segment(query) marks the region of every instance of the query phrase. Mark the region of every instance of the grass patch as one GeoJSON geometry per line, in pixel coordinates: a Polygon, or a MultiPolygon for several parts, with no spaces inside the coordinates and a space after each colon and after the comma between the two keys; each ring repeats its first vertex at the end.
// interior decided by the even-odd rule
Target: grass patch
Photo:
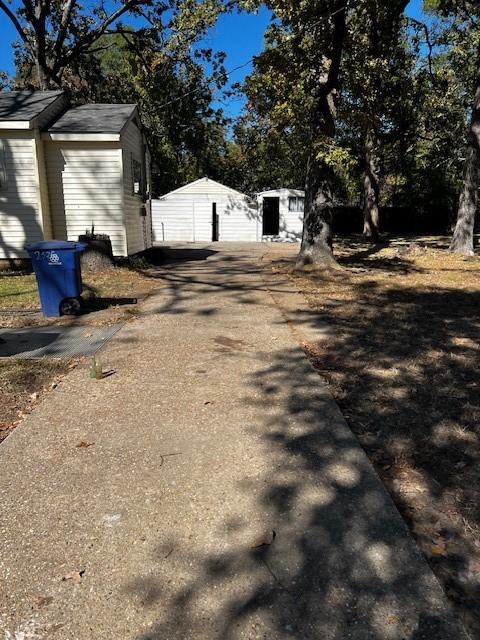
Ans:
{"type": "Polygon", "coordinates": [[[480,609],[478,597],[478,577],[480,573],[480,388],[480,259],[467,260],[448,252],[446,238],[427,238],[410,245],[408,241],[391,241],[389,245],[372,247],[359,240],[345,239],[337,243],[336,256],[346,271],[329,275],[319,273],[299,274],[294,272],[290,261],[278,262],[276,268],[289,275],[305,296],[315,319],[319,319],[331,328],[330,336],[306,348],[314,366],[328,383],[345,416],[398,505],[423,551],[476,637],[480,637],[480,609]]]}
{"type": "Polygon", "coordinates": [[[0,309],[31,309],[39,307],[39,301],[35,277],[33,274],[23,275],[8,274],[6,275],[0,274],[0,309]]]}

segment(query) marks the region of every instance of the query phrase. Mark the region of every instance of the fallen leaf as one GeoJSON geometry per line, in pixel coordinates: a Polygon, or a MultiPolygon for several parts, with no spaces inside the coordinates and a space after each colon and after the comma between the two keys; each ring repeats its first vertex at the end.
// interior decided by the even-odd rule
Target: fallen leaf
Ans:
{"type": "Polygon", "coordinates": [[[480,573],[480,559],[476,560],[474,560],[469,564],[470,571],[475,574],[480,573]]]}
{"type": "Polygon", "coordinates": [[[63,576],[62,581],[66,581],[70,580],[76,584],[80,583],[85,572],[85,570],[82,570],[78,571],[73,571],[63,576]]]}
{"type": "Polygon", "coordinates": [[[444,544],[433,544],[430,549],[432,555],[436,556],[445,557],[447,554],[447,552],[444,544]]]}
{"type": "Polygon", "coordinates": [[[399,619],[397,616],[393,615],[392,615],[387,618],[387,623],[390,625],[398,624],[399,623],[399,619]]]}
{"type": "Polygon", "coordinates": [[[47,606],[53,602],[54,598],[50,596],[39,596],[35,598],[35,602],[38,607],[40,607],[47,606]]]}
{"type": "Polygon", "coordinates": [[[87,448],[94,445],[93,441],[92,443],[84,441],[80,441],[76,446],[76,448],[87,448]]]}
{"type": "Polygon", "coordinates": [[[29,397],[29,401],[33,402],[37,400],[39,395],[38,392],[33,392],[29,397]]]}

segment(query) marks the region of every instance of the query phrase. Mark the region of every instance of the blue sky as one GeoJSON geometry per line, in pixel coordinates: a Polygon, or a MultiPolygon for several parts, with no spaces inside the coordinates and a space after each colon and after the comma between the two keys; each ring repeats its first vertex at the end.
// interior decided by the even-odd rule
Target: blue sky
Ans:
{"type": "MultiPolygon", "coordinates": [[[[243,64],[261,51],[263,46],[263,36],[271,18],[269,13],[264,7],[257,14],[233,13],[221,16],[217,23],[210,31],[203,44],[216,50],[223,51],[227,54],[225,65],[228,70],[243,64]]],[[[12,44],[16,38],[16,33],[13,27],[4,14],[0,12],[0,69],[10,74],[14,72],[12,44]]],[[[236,99],[215,103],[215,106],[222,106],[227,114],[234,118],[240,113],[243,107],[243,100],[236,99]]],[[[422,18],[422,0],[411,0],[407,12],[411,17],[422,18]]],[[[231,82],[241,82],[251,70],[251,64],[231,74],[231,82]]]]}

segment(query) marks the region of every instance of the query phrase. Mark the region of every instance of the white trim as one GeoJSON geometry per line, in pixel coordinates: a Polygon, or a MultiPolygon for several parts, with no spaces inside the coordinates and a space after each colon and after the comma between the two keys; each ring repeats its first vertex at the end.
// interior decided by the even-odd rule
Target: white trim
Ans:
{"type": "Polygon", "coordinates": [[[104,141],[120,142],[120,134],[116,133],[66,133],[68,132],[60,133],[55,133],[46,132],[42,133],[42,140],[57,141],[82,142],[91,141],[106,142],[104,141]]]}
{"type": "Polygon", "coordinates": [[[37,184],[38,202],[40,218],[42,223],[42,228],[44,240],[48,240],[53,238],[53,228],[50,210],[49,197],[47,181],[44,148],[39,129],[35,128],[33,142],[34,148],[35,176],[37,184]]]}
{"type": "Polygon", "coordinates": [[[271,197],[286,195],[297,197],[305,197],[305,192],[304,190],[284,188],[274,189],[261,192],[257,193],[257,198],[264,196],[271,197]]]}
{"type": "Polygon", "coordinates": [[[31,129],[33,128],[32,121],[0,121],[0,129],[20,130],[31,129]]]}
{"type": "Polygon", "coordinates": [[[122,232],[123,240],[123,255],[128,257],[128,242],[127,231],[126,208],[125,196],[124,171],[124,150],[122,146],[116,151],[119,155],[120,171],[120,185],[121,191],[122,213],[122,226],[123,234],[122,232]]]}

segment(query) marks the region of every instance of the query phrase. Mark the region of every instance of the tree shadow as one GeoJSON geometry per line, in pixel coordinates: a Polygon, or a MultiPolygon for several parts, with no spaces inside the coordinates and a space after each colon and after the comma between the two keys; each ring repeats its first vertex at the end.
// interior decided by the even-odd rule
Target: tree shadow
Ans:
{"type": "Polygon", "coordinates": [[[0,260],[7,262],[12,270],[18,268],[19,261],[27,260],[28,256],[24,247],[27,242],[35,242],[43,240],[43,233],[38,205],[34,206],[38,198],[35,183],[32,164],[30,169],[28,164],[22,166],[22,155],[15,151],[15,145],[21,145],[21,150],[28,149],[28,153],[31,153],[31,146],[23,134],[13,132],[10,139],[1,139],[0,153],[3,153],[3,161],[5,165],[6,181],[0,190],[0,260]],[[23,172],[19,173],[19,164],[23,172]],[[21,176],[22,183],[17,182],[21,176]]]}
{"type": "Polygon", "coordinates": [[[307,345],[307,352],[314,366],[329,384],[348,422],[394,497],[415,536],[420,547],[474,634],[480,634],[480,589],[478,581],[480,522],[478,465],[480,461],[478,370],[480,359],[478,344],[480,333],[480,298],[478,292],[452,288],[428,286],[383,288],[367,282],[357,284],[357,295],[354,299],[340,300],[338,304],[328,304],[321,293],[310,297],[313,309],[297,315],[296,324],[308,330],[321,324],[330,328],[325,340],[319,335],[307,345]]]}
{"type": "Polygon", "coordinates": [[[152,640],[200,637],[216,639],[275,638],[382,640],[386,638],[440,640],[464,637],[442,599],[441,590],[407,534],[405,525],[356,441],[300,349],[275,352],[273,359],[257,368],[250,381],[252,394],[244,400],[258,411],[258,421],[248,427],[267,455],[262,473],[253,478],[246,477],[236,486],[237,518],[231,518],[231,504],[208,525],[208,539],[203,552],[192,534],[189,542],[165,536],[153,551],[149,576],[140,576],[125,586],[127,594],[157,614],[157,622],[147,631],[138,633],[137,640],[152,640]],[[250,520],[276,532],[274,541],[257,547],[250,520]],[[271,415],[264,407],[279,406],[271,415]]]}
{"type": "MultiPolygon", "coordinates": [[[[203,525],[186,536],[180,524],[158,533],[149,561],[149,570],[124,586],[128,596],[155,616],[155,623],[146,631],[138,631],[137,640],[201,638],[232,640],[243,638],[338,640],[449,640],[466,638],[444,600],[443,593],[412,541],[394,505],[318,375],[300,348],[266,348],[266,352],[236,352],[236,358],[253,359],[243,402],[254,417],[244,427],[254,445],[260,464],[252,469],[243,458],[225,460],[222,438],[235,437],[227,428],[210,456],[224,465],[219,474],[213,465],[201,483],[216,485],[225,482],[225,464],[237,470],[233,493],[226,490],[226,504],[206,513],[203,525]],[[255,533],[276,532],[274,542],[257,545],[255,533]]],[[[378,405],[373,397],[379,386],[378,373],[365,369],[366,381],[358,393],[371,400],[368,417],[375,423],[375,437],[388,440],[392,455],[411,433],[411,413],[403,414],[406,395],[415,379],[407,366],[413,357],[435,348],[437,340],[449,340],[455,330],[473,330],[478,316],[454,311],[455,327],[445,318],[436,317],[435,299],[458,311],[456,292],[419,292],[391,291],[386,296],[373,286],[364,287],[367,305],[346,304],[347,317],[339,317],[326,307],[320,321],[333,331],[327,355],[309,352],[317,369],[329,371],[328,365],[347,377],[361,374],[365,366],[362,357],[375,346],[382,350],[377,365],[390,372],[401,358],[406,370],[380,384],[389,404],[378,405]],[[411,329],[426,312],[439,324],[438,332],[425,332],[426,345],[411,329]],[[387,417],[400,417],[399,430],[395,430],[387,417]],[[400,323],[399,336],[392,336],[393,322],[400,323]]],[[[168,288],[167,300],[151,313],[202,314],[201,293],[216,291],[219,310],[230,303],[251,305],[268,304],[263,292],[276,290],[266,284],[260,266],[246,254],[189,263],[188,268],[166,267],[158,271],[168,288]]],[[[438,440],[439,414],[423,420],[421,438],[429,442],[430,459],[440,464],[449,446],[438,440]]],[[[298,325],[317,326],[319,312],[307,310],[298,314],[298,325]]],[[[426,501],[434,501],[439,487],[433,479],[423,487],[426,501]]],[[[431,369],[432,379],[444,391],[443,362],[431,369]]],[[[459,553],[458,566],[468,567],[468,553],[459,553]]],[[[181,521],[183,505],[179,505],[177,518],[181,521]]],[[[432,395],[432,385],[423,392],[432,395]]],[[[278,288],[284,294],[289,285],[278,288]]]]}

